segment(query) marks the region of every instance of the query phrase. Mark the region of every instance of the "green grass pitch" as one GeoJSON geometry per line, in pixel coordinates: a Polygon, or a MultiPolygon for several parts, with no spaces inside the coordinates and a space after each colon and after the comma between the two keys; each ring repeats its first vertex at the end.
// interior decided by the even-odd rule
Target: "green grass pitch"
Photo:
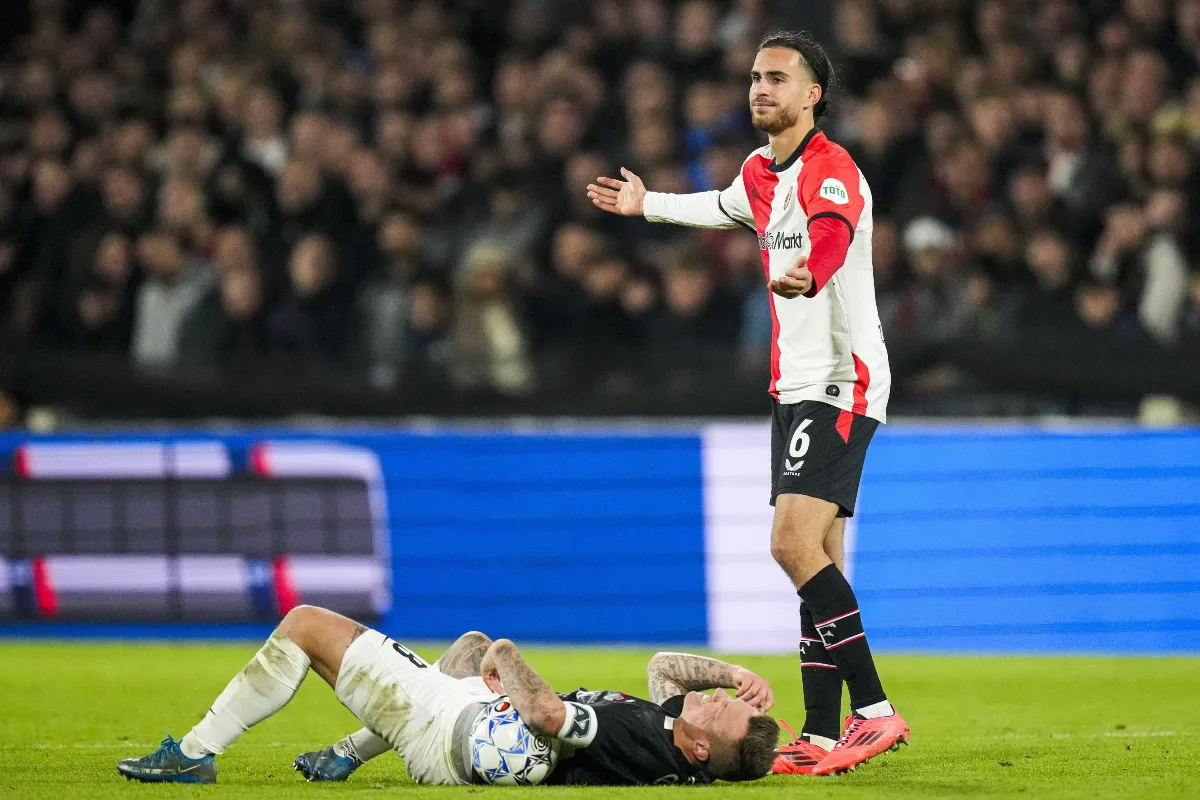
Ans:
{"type": "MultiPolygon", "coordinates": [[[[219,759],[219,783],[213,787],[128,784],[113,768],[118,758],[142,755],[155,748],[165,729],[181,737],[253,652],[256,645],[43,643],[0,643],[0,797],[54,799],[192,797],[220,798],[377,797],[387,794],[447,798],[480,793],[509,796],[531,792],[538,798],[650,797],[738,792],[737,798],[921,798],[944,797],[1078,798],[1200,798],[1200,658],[1058,658],[885,656],[878,659],[886,688],[913,728],[912,747],[880,756],[851,775],[833,778],[773,777],[754,784],[628,789],[417,787],[409,782],[398,759],[388,754],[366,765],[345,784],[307,785],[290,768],[295,754],[330,742],[359,726],[323,683],[312,674],[288,709],[249,732],[219,759]]],[[[558,688],[610,688],[645,695],[644,666],[650,651],[528,648],[525,656],[558,688]]],[[[740,662],[773,680],[777,696],[776,715],[800,724],[803,712],[798,662],[794,657],[741,658],[740,662]]],[[[430,659],[437,648],[417,648],[430,659]]]]}

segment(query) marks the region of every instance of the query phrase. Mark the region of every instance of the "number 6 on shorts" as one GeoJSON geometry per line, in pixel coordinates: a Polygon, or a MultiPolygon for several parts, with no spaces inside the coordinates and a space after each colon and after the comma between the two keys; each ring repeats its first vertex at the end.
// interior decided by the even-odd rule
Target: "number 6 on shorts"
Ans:
{"type": "Polygon", "coordinates": [[[812,423],[812,419],[804,419],[797,427],[790,442],[789,453],[793,458],[802,458],[807,452],[810,445],[810,437],[804,430],[812,423]]]}

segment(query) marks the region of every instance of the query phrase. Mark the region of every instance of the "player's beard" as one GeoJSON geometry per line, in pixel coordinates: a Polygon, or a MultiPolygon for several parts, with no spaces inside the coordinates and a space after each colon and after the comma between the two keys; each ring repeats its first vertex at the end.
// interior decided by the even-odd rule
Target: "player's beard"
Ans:
{"type": "Polygon", "coordinates": [[[769,116],[756,116],[752,110],[752,124],[758,129],[770,135],[778,135],[797,124],[799,113],[794,107],[775,106],[769,116]]]}

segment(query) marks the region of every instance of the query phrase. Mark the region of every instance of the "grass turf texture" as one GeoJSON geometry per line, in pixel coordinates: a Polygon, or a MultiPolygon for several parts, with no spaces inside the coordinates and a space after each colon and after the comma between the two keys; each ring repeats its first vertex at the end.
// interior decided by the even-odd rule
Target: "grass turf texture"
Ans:
{"type": "MultiPolygon", "coordinates": [[[[253,729],[219,758],[219,783],[213,787],[128,784],[113,768],[117,759],[150,753],[167,730],[181,738],[254,651],[254,645],[0,643],[0,796],[19,798],[237,797],[242,798],[380,796],[380,790],[411,796],[448,798],[468,794],[515,796],[532,791],[537,798],[638,797],[737,792],[737,798],[897,798],[964,797],[1077,798],[1110,797],[1200,798],[1200,658],[1053,658],[886,656],[879,659],[886,687],[913,728],[913,746],[878,757],[852,774],[837,778],[773,777],[754,784],[626,789],[415,787],[394,755],[384,754],[342,784],[306,784],[290,767],[296,754],[327,744],[359,726],[322,681],[311,674],[292,703],[280,714],[253,729]]],[[[647,651],[526,649],[526,656],[557,688],[611,688],[644,695],[647,651]]],[[[739,658],[740,662],[773,680],[777,698],[776,714],[799,725],[804,717],[799,670],[795,657],[739,658]]],[[[432,661],[437,649],[417,648],[432,661]]]]}

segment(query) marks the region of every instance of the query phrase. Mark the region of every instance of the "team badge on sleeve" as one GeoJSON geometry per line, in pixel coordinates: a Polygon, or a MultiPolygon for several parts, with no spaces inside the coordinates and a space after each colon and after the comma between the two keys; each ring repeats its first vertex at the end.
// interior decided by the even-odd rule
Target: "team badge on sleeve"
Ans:
{"type": "Polygon", "coordinates": [[[834,178],[826,178],[822,184],[819,191],[820,196],[836,204],[843,205],[849,203],[849,196],[845,184],[839,180],[834,178]]]}

